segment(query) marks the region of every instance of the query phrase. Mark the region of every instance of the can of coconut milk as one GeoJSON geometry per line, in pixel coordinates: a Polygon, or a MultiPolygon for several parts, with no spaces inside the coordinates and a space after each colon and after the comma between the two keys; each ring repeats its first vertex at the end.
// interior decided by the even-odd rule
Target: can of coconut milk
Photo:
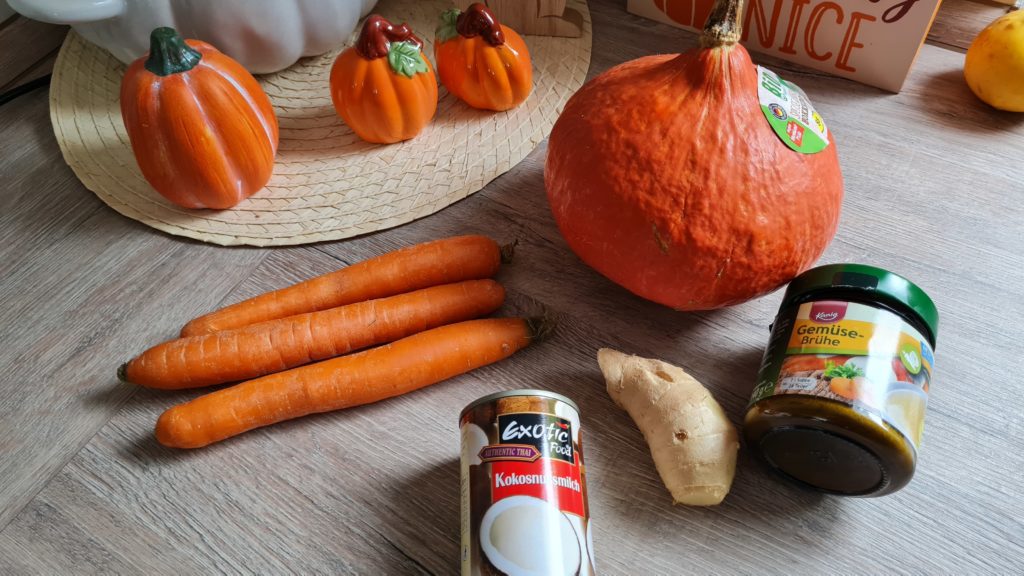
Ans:
{"type": "Polygon", "coordinates": [[[562,395],[540,390],[514,390],[487,395],[469,404],[460,414],[461,448],[461,561],[462,575],[595,575],[591,527],[588,507],[579,413],[577,405],[562,395]]]}

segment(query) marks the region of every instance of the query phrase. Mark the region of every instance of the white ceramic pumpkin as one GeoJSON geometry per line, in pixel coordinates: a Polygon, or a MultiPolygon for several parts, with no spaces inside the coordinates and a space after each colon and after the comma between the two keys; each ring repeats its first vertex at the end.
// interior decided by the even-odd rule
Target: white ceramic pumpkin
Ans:
{"type": "Polygon", "coordinates": [[[34,0],[7,0],[10,6],[26,17],[46,22],[70,25],[86,39],[108,50],[122,62],[129,63],[148,51],[150,31],[161,26],[174,27],[182,36],[208,42],[238,61],[252,73],[268,73],[286,68],[301,57],[322,54],[345,43],[361,18],[373,8],[377,0],[34,0]]]}

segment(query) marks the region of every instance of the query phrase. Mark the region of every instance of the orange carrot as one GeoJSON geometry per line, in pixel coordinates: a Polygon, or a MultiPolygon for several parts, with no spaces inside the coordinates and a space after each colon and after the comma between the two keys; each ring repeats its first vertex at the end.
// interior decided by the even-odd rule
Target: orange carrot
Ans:
{"type": "Polygon", "coordinates": [[[117,376],[125,381],[153,388],[170,389],[192,388],[254,378],[382,343],[390,342],[434,327],[479,317],[494,312],[504,301],[504,290],[496,281],[485,279],[432,287],[400,295],[255,324],[243,327],[169,341],[150,348],[121,367],[117,376]]]}
{"type": "Polygon", "coordinates": [[[497,272],[503,257],[510,255],[510,248],[502,248],[485,236],[459,236],[411,246],[278,290],[266,293],[226,307],[190,321],[181,329],[181,336],[186,337],[228,329],[304,313],[327,309],[367,300],[395,295],[423,288],[466,280],[488,278],[497,272]]]}
{"type": "Polygon", "coordinates": [[[264,426],[314,413],[325,412],[374,402],[409,392],[444,380],[505,358],[537,339],[544,337],[551,327],[547,321],[519,318],[473,320],[432,329],[377,348],[266,376],[213,392],[167,410],[160,416],[155,429],[157,440],[168,447],[197,448],[264,426]]]}

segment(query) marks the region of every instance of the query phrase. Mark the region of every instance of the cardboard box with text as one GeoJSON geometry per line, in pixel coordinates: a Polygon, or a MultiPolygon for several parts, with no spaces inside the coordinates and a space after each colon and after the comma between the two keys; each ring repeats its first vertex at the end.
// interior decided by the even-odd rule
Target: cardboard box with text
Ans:
{"type": "MultiPolygon", "coordinates": [[[[926,36],[941,0],[747,0],[743,12],[744,33],[742,42],[749,50],[769,54],[816,69],[895,92],[899,91],[926,36]]],[[[627,10],[636,14],[683,28],[697,30],[702,28],[715,0],[628,0],[627,10]]]]}

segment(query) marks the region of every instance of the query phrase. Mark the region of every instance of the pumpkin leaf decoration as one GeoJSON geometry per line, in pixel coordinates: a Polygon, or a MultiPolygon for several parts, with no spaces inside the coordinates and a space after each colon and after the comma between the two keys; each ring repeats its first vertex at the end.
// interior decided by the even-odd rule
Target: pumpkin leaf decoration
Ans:
{"type": "Polygon", "coordinates": [[[457,26],[457,21],[461,11],[457,8],[453,8],[442,13],[441,18],[441,24],[435,30],[435,37],[437,42],[442,43],[447,41],[458,35],[457,26]]]}
{"type": "Polygon", "coordinates": [[[388,53],[388,61],[392,69],[397,73],[411,78],[417,73],[424,73],[428,70],[427,65],[417,45],[413,43],[401,41],[403,42],[391,42],[388,53]]]}

